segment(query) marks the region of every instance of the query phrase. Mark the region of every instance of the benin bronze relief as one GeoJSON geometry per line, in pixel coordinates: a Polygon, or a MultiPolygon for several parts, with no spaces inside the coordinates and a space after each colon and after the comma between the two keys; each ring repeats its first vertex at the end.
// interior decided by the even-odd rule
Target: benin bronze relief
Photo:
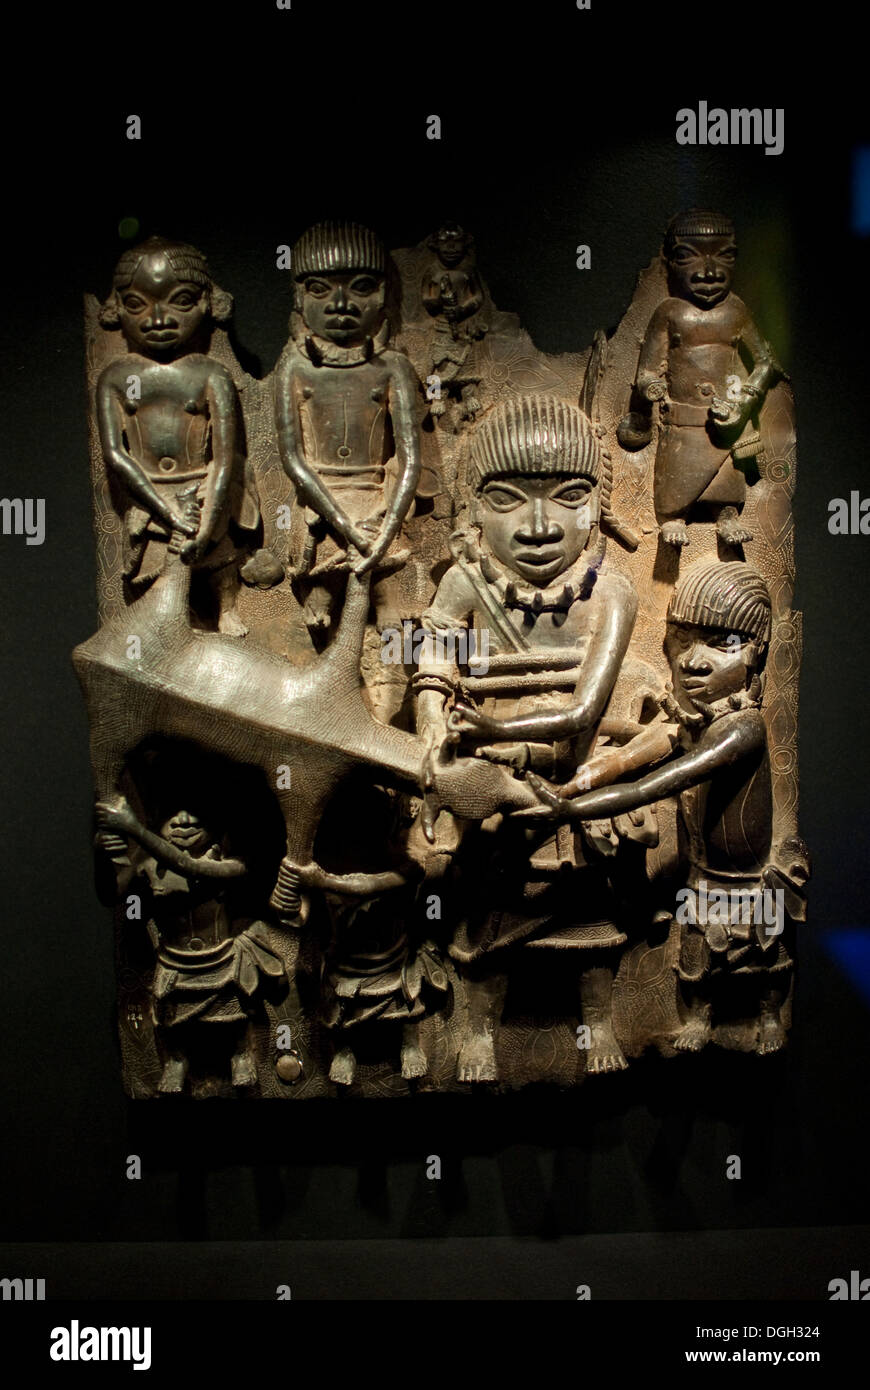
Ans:
{"type": "Polygon", "coordinates": [[[100,629],[72,655],[90,712],[98,887],[115,914],[123,1072],[129,1095],[373,1096],[560,1083],[626,1069],[649,1048],[668,1058],[709,1045],[767,1055],[783,1047],[791,1018],[795,925],[804,919],[808,856],[797,829],[797,693],[802,623],[792,607],[795,445],[790,381],[732,287],[737,241],[729,218],[694,208],[674,217],[617,330],[583,351],[548,357],[491,299],[469,232],[447,221],[415,246],[389,252],[374,230],[353,222],[318,222],[297,239],[287,275],[288,341],[271,374],[258,380],[240,368],[228,330],[233,305],[196,247],[156,236],[121,256],[106,300],[87,299],[86,322],[100,629]]]}

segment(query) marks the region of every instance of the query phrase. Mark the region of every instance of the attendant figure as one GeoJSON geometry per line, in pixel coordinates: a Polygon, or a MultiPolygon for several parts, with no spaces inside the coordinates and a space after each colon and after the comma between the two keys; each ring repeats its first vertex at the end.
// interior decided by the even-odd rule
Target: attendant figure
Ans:
{"type": "Polygon", "coordinates": [[[187,536],[181,552],[185,561],[207,576],[216,596],[219,631],[241,637],[247,630],[236,609],[239,564],[261,519],[253,485],[246,479],[238,398],[227,368],[207,354],[211,325],[229,320],[233,300],[213,283],[202,254],[191,246],[154,237],[122,256],[114,273],[113,291],[100,313],[103,327],[122,329],[130,353],[112,360],[99,376],[96,397],[99,432],[107,470],[118,486],[128,546],[125,580],[129,597],[136,599],[160,574],[173,528],[187,536]],[[198,522],[181,514],[174,502],[179,488],[195,482],[201,507],[198,522]]]}

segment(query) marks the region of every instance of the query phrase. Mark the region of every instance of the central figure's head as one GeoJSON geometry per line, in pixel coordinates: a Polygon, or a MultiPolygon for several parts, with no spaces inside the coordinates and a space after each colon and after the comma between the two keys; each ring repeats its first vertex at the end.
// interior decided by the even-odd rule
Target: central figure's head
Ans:
{"type": "Polygon", "coordinates": [[[771,605],[769,592],[761,575],[745,562],[700,561],[690,567],[677,584],[668,609],[665,649],[671,669],[676,702],[688,713],[703,712],[724,702],[734,709],[760,700],[762,672],[770,635],[771,605]]]}
{"type": "Polygon", "coordinates": [[[475,431],[471,446],[471,470],[476,498],[476,516],[485,546],[502,565],[538,587],[548,586],[577,562],[598,527],[602,465],[600,446],[591,424],[577,407],[551,396],[525,396],[503,402],[488,412],[475,431]]]}
{"type": "Polygon", "coordinates": [[[734,227],[730,219],[719,214],[692,208],[674,218],[667,229],[664,247],[671,293],[705,309],[713,308],[730,294],[737,251],[734,227]]]}
{"type": "Polygon", "coordinates": [[[339,346],[355,346],[373,336],[379,327],[384,309],[386,281],[386,253],[378,237],[368,229],[352,223],[321,223],[306,231],[293,249],[291,259],[296,286],[296,308],[310,332],[339,346]]]}

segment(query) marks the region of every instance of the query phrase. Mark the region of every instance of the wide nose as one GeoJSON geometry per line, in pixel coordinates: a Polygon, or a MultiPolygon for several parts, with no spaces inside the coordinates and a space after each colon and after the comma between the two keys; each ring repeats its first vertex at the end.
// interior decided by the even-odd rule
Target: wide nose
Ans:
{"type": "Polygon", "coordinates": [[[334,287],[330,307],[335,312],[342,312],[346,310],[347,306],[347,295],[345,287],[339,284],[334,287]]]}
{"type": "Polygon", "coordinates": [[[723,278],[723,272],[714,259],[710,257],[704,257],[703,279],[709,281],[715,281],[723,278]]]}
{"type": "Polygon", "coordinates": [[[192,823],[192,816],[186,811],[180,811],[174,819],[176,827],[189,827],[192,823]]]}
{"type": "Polygon", "coordinates": [[[523,518],[517,533],[517,539],[521,542],[539,544],[549,541],[561,540],[564,534],[563,529],[555,520],[547,517],[544,499],[535,497],[523,518]]]}
{"type": "Polygon", "coordinates": [[[708,659],[702,653],[700,648],[697,644],[693,644],[680,658],[680,668],[686,674],[708,675],[712,669],[708,659]]]}
{"type": "Polygon", "coordinates": [[[148,329],[161,329],[168,326],[176,326],[176,322],[167,305],[158,301],[153,304],[144,327],[148,329]]]}

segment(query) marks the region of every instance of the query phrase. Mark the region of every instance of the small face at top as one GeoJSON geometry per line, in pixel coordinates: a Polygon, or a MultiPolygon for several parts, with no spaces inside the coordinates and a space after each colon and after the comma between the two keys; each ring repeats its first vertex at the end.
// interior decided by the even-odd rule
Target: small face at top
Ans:
{"type": "Polygon", "coordinates": [[[698,707],[712,705],[747,689],[757,664],[759,647],[753,638],[726,630],[669,621],[666,628],[665,650],[671,668],[674,691],[678,703],[689,713],[698,707]]]}
{"type": "Polygon", "coordinates": [[[459,264],[465,256],[468,245],[468,240],[462,228],[455,224],[446,224],[437,231],[434,240],[434,248],[443,265],[447,268],[452,268],[459,264]]]}
{"type": "Polygon", "coordinates": [[[364,270],[307,275],[301,285],[301,313],[307,327],[315,334],[339,345],[355,345],[374,335],[378,327],[384,305],[385,287],[383,276],[364,270]]]}
{"type": "Polygon", "coordinates": [[[198,816],[185,810],[180,810],[168,819],[161,828],[160,835],[178,849],[194,855],[203,851],[210,843],[210,837],[207,830],[198,816]]]}
{"type": "Polygon", "coordinates": [[[598,487],[590,479],[580,476],[533,476],[514,474],[487,480],[479,494],[479,512],[484,540],[497,560],[524,580],[538,587],[548,586],[577,561],[588,543],[591,528],[598,516],[598,487]]]}
{"type": "Polygon", "coordinates": [[[172,357],[190,349],[210,311],[208,288],[178,277],[163,252],[156,252],[143,257],[131,282],[116,291],[116,295],[121,326],[129,346],[147,356],[161,358],[172,357]]]}
{"type": "Polygon", "coordinates": [[[724,300],[731,290],[736,253],[736,244],[733,235],[701,235],[678,237],[668,256],[669,276],[673,292],[703,308],[710,308],[724,300]]]}

